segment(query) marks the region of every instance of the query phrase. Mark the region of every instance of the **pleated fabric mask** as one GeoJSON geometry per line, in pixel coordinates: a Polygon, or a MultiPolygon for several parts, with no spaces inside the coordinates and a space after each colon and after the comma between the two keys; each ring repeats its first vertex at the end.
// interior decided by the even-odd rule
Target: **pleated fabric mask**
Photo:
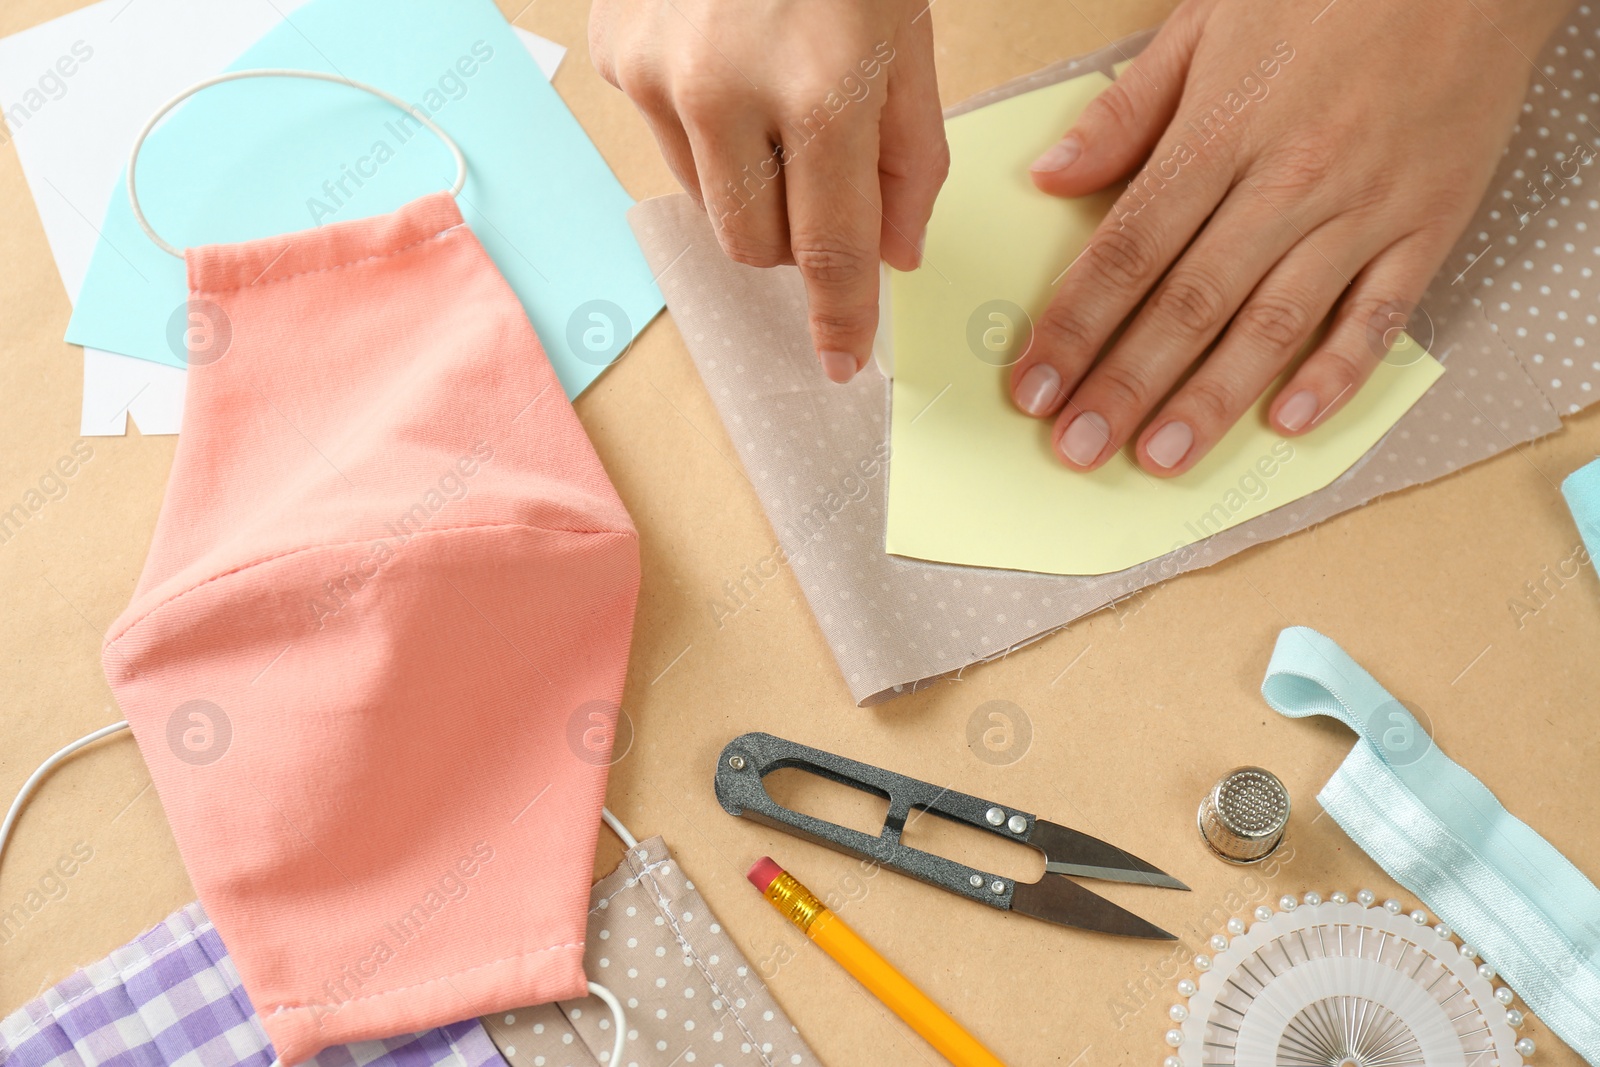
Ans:
{"type": "MultiPolygon", "coordinates": [[[[615,1062],[634,1064],[694,1063],[735,1067],[815,1067],[819,1062],[764,984],[761,973],[777,973],[799,946],[781,939],[759,968],[748,961],[658,836],[639,843],[628,835],[629,848],[616,870],[592,887],[588,903],[586,965],[627,1008],[628,1045],[624,1060],[613,1059],[617,1023],[593,998],[544,1004],[451,1024],[424,1032],[329,1047],[308,1062],[316,1067],[502,1067],[524,1064],[564,1067],[606,1067],[615,1062]]],[[[0,1062],[9,1067],[82,1067],[86,1064],[199,1064],[205,1067],[272,1067],[277,1056],[242,989],[232,957],[199,903],[191,903],[110,955],[74,973],[0,1021],[0,1062]]]]}
{"type": "MultiPolygon", "coordinates": [[[[616,869],[591,888],[586,965],[626,1004],[629,1045],[622,1063],[658,1067],[819,1067],[820,1063],[765,984],[801,952],[805,936],[786,923],[765,947],[759,964],[746,958],[660,836],[632,842],[616,869]]],[[[552,1067],[610,1067],[611,1019],[589,999],[579,1003],[557,1002],[486,1018],[482,1021],[510,1064],[552,1067]]],[[[907,1045],[893,1053],[885,1050],[873,1062],[917,1062],[916,1053],[907,1045]]]]}
{"type": "MultiPolygon", "coordinates": [[[[73,973],[0,1021],[0,1062],[10,1067],[84,1067],[89,1064],[122,1065],[194,1064],[206,1067],[271,1067],[276,1055],[240,986],[239,977],[227,950],[200,904],[191,903],[105,958],[73,973]]],[[[312,1062],[317,1067],[507,1067],[479,1020],[471,1019],[428,1031],[324,1049],[312,1062]]]]}
{"type": "Polygon", "coordinates": [[[329,1045],[416,1031],[505,1008],[584,995],[584,919],[614,722],[620,702],[639,580],[637,534],[547,361],[523,308],[444,191],[385,215],[280,237],[188,249],[190,364],[184,426],[151,549],[130,605],[106,634],[103,667],[147,762],[190,876],[283,1063],[295,1064],[329,1045]]]}

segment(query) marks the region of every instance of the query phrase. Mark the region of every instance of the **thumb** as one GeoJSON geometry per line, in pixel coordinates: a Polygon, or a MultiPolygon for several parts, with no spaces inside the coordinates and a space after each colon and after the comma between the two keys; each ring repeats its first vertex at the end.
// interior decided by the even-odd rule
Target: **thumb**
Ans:
{"type": "Polygon", "coordinates": [[[1186,15],[1198,5],[1189,4],[1174,14],[1140,55],[1085,108],[1071,129],[1032,164],[1030,172],[1036,187],[1052,195],[1068,197],[1087,195],[1133,173],[1149,156],[1174,116],[1182,94],[1191,56],[1200,35],[1202,20],[1186,15]]]}

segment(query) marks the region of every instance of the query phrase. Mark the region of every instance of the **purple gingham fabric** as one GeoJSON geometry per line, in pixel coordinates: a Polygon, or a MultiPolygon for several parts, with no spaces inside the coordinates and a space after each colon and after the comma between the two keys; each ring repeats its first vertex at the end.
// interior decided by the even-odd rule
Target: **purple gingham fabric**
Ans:
{"type": "MultiPolygon", "coordinates": [[[[198,903],[190,904],[105,959],[80,970],[0,1022],[0,1066],[17,1067],[268,1067],[276,1058],[220,937],[198,903]]],[[[473,1019],[417,1034],[328,1048],[309,1062],[320,1067],[508,1067],[479,1022],[473,1019]]]]}

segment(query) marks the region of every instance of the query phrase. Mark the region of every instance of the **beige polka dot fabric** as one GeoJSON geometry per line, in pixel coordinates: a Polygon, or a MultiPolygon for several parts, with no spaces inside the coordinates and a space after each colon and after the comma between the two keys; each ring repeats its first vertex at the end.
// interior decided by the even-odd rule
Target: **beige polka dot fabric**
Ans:
{"type": "Polygon", "coordinates": [[[1600,239],[1600,6],[1580,4],[1538,57],[1519,121],[1486,198],[1440,277],[1477,300],[1503,340],[1558,411],[1568,415],[1600,399],[1600,239]]]}
{"type": "MultiPolygon", "coordinates": [[[[629,1035],[622,1063],[634,1067],[819,1067],[819,1062],[659,838],[655,836],[628,852],[619,868],[592,888],[584,966],[590,980],[609,989],[624,1005],[629,1035]]],[[[510,1067],[608,1067],[615,1034],[610,1009],[596,997],[484,1016],[482,1021],[510,1067]]]]}
{"type": "MultiPolygon", "coordinates": [[[[1057,576],[939,564],[888,555],[883,549],[888,470],[888,382],[870,367],[847,387],[826,382],[818,372],[806,325],[804,289],[793,267],[762,270],[733,263],[722,255],[705,215],[681,194],[642,202],[629,217],[692,356],[853,696],[861,704],[876,703],[1006,652],[1178,573],[1215,563],[1257,543],[1303,529],[1381,495],[1442,476],[1560,428],[1552,382],[1530,346],[1519,352],[1507,314],[1479,305],[1477,289],[1455,280],[1459,267],[1441,273],[1422,302],[1418,328],[1447,373],[1360,462],[1325,489],[1158,559],[1115,575],[1057,576]]],[[[1147,34],[1079,59],[1061,63],[981,95],[973,106],[1109,65],[1138,50],[1147,34]]],[[[1465,262],[1484,226],[1466,232],[1449,262],[1465,262]]],[[[1581,289],[1575,300],[1595,307],[1595,289],[1581,289]]],[[[1483,275],[1508,288],[1498,266],[1483,275]]]]}

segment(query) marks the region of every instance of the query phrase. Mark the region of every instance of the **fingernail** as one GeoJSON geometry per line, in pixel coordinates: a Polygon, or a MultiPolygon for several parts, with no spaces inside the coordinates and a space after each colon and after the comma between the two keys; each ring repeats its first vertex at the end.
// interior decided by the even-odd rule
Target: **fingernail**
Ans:
{"type": "Polygon", "coordinates": [[[1068,133],[1062,140],[1042,154],[1029,168],[1034,172],[1053,172],[1063,170],[1072,164],[1081,155],[1081,143],[1077,135],[1068,133]]]}
{"type": "Polygon", "coordinates": [[[854,356],[846,352],[829,350],[820,352],[819,356],[823,370],[827,377],[836,383],[843,384],[850,382],[858,371],[858,363],[854,356]]]}
{"type": "Polygon", "coordinates": [[[1278,420],[1282,427],[1291,432],[1297,432],[1307,425],[1317,412],[1318,402],[1315,394],[1309,390],[1299,390],[1284,403],[1279,412],[1278,420]]]}
{"type": "Polygon", "coordinates": [[[1014,391],[1014,401],[1020,409],[1032,416],[1042,417],[1051,413],[1062,398],[1060,375],[1050,364],[1039,363],[1028,369],[1019,380],[1014,391]]]}
{"type": "Polygon", "coordinates": [[[1173,421],[1165,425],[1150,438],[1146,446],[1146,451],[1150,459],[1162,468],[1170,469],[1176,466],[1185,456],[1192,446],[1194,438],[1193,431],[1185,422],[1173,421]]]}
{"type": "Polygon", "coordinates": [[[1105,419],[1096,413],[1090,412],[1079,415],[1070,425],[1059,443],[1062,453],[1068,461],[1077,466],[1088,467],[1097,459],[1109,439],[1109,428],[1105,419]]]}
{"type": "Polygon", "coordinates": [[[924,228],[917,238],[916,247],[916,257],[919,267],[922,262],[927,234],[926,228],[924,228]]]}

